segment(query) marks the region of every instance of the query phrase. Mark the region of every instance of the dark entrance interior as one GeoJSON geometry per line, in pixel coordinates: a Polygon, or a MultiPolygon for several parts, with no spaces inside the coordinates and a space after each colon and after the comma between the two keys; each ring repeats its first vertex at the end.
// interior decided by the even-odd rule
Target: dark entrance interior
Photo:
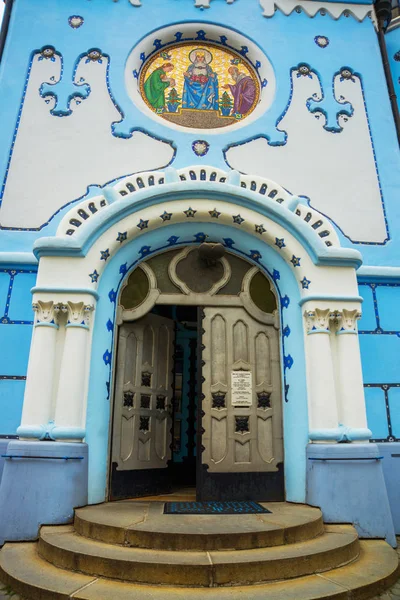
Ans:
{"type": "Polygon", "coordinates": [[[155,307],[154,313],[173,319],[176,324],[175,335],[173,385],[171,443],[171,459],[168,465],[168,473],[172,489],[191,488],[196,488],[197,434],[198,398],[199,380],[198,371],[199,367],[198,328],[198,308],[193,306],[161,306],[155,307]]]}

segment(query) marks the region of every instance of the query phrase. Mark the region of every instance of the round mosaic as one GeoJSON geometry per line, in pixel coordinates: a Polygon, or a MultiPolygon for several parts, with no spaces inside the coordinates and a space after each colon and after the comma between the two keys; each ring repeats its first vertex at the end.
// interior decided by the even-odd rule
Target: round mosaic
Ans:
{"type": "Polygon", "coordinates": [[[185,43],[172,46],[165,51],[160,52],[146,63],[140,74],[140,93],[149,108],[162,118],[168,121],[184,127],[203,129],[219,128],[235,124],[250,115],[259,102],[260,96],[260,84],[258,76],[250,64],[237,54],[225,48],[220,48],[209,44],[193,43],[185,43]]]}

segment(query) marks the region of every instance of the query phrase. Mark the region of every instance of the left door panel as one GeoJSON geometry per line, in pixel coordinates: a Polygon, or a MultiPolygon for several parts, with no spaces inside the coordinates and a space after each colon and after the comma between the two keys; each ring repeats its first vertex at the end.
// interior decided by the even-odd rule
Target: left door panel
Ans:
{"type": "Polygon", "coordinates": [[[174,321],[157,315],[149,314],[134,323],[125,323],[119,328],[112,438],[112,461],[110,493],[111,500],[170,492],[171,488],[168,473],[168,462],[171,456],[171,412],[173,373],[173,356],[175,329],[174,321]]]}

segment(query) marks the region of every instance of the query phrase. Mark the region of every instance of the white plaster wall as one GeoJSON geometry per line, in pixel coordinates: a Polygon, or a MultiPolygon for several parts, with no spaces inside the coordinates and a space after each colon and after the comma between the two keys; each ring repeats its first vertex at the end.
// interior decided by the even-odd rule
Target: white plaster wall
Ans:
{"type": "MultiPolygon", "coordinates": [[[[342,133],[331,133],[323,129],[325,117],[321,115],[318,119],[307,110],[306,102],[315,92],[320,98],[321,90],[317,76],[297,78],[294,72],[293,81],[293,98],[287,113],[278,128],[287,131],[289,137],[285,146],[269,146],[266,139],[261,138],[230,149],[227,153],[228,164],[239,171],[267,177],[278,182],[294,194],[308,196],[313,207],[330,217],[342,230],[344,234],[354,241],[382,242],[387,238],[382,205],[360,81],[356,78],[354,82],[347,80],[340,82],[338,76],[335,81],[336,97],[343,96],[354,105],[354,114],[346,123],[341,116],[342,133]]],[[[329,88],[324,93],[332,93],[329,88]]]]}
{"type": "Polygon", "coordinates": [[[156,169],[167,165],[173,157],[173,150],[170,145],[156,140],[137,131],[130,139],[117,138],[111,135],[111,123],[121,118],[108,93],[106,82],[107,59],[103,58],[102,64],[91,62],[85,65],[85,59],[81,60],[76,75],[77,82],[82,76],[91,87],[90,96],[78,105],[74,99],[71,104],[74,113],[67,117],[50,116],[50,110],[54,105],[53,98],[48,105],[38,92],[41,84],[53,77],[58,81],[60,73],[60,61],[39,60],[36,55],[33,64],[0,214],[0,225],[27,228],[38,227],[49,219],[60,207],[84,194],[89,184],[102,184],[114,178],[138,171],[156,169]]]}

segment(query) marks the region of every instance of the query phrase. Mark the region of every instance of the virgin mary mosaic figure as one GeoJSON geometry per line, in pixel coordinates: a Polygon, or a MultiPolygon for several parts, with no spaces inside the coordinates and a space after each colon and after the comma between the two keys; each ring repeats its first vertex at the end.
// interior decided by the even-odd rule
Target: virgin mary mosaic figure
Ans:
{"type": "Polygon", "coordinates": [[[213,70],[210,65],[213,59],[211,52],[205,49],[196,49],[190,52],[189,57],[191,64],[184,75],[184,84],[182,100],[182,108],[186,109],[209,110],[213,110],[217,111],[219,107],[219,101],[218,76],[213,70]]]}

